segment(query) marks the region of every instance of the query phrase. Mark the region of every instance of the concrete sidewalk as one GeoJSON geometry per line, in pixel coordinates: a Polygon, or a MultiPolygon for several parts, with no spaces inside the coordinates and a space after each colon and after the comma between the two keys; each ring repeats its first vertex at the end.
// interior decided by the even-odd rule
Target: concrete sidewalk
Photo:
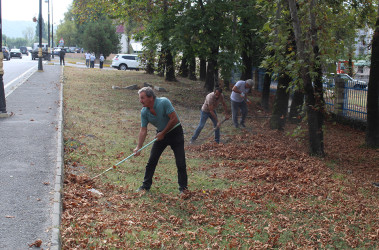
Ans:
{"type": "Polygon", "coordinates": [[[36,72],[12,93],[6,98],[7,111],[13,115],[7,118],[0,118],[0,241],[0,249],[29,249],[29,245],[40,239],[42,242],[41,249],[60,249],[59,232],[61,208],[61,195],[63,162],[62,115],[62,85],[61,78],[63,71],[63,67],[44,64],[42,72],[36,72]]]}

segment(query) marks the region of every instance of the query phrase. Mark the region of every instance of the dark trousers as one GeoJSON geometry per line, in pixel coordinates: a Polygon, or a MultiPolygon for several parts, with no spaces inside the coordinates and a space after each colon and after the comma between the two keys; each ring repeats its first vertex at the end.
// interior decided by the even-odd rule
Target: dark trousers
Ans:
{"type": "Polygon", "coordinates": [[[102,69],[103,67],[103,61],[100,61],[100,63],[99,68],[102,69]]]}
{"type": "Polygon", "coordinates": [[[186,163],[184,147],[184,139],[182,126],[178,126],[173,130],[165,135],[164,140],[154,142],[150,153],[150,157],[146,166],[145,175],[143,183],[143,187],[146,189],[150,189],[154,173],[160,157],[163,152],[167,146],[170,146],[173,151],[175,156],[178,176],[179,191],[187,190],[188,180],[186,168],[186,163]]]}
{"type": "Polygon", "coordinates": [[[63,61],[63,65],[65,65],[64,58],[64,57],[60,57],[60,64],[61,66],[63,61]]]}
{"type": "Polygon", "coordinates": [[[247,101],[237,102],[231,100],[232,115],[232,119],[235,127],[237,128],[239,127],[238,118],[238,112],[240,109],[241,113],[241,119],[240,124],[244,125],[245,120],[248,113],[248,110],[246,102],[247,101]]]}
{"type": "Polygon", "coordinates": [[[94,63],[94,61],[90,61],[90,68],[94,68],[95,61],[94,63]]]}

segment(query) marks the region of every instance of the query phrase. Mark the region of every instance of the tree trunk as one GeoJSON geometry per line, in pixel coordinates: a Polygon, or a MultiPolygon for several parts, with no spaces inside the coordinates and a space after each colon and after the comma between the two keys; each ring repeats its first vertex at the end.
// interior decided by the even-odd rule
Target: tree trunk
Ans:
{"type": "Polygon", "coordinates": [[[378,61],[379,55],[379,8],[378,10],[378,16],[376,22],[376,26],[375,31],[373,36],[372,45],[371,66],[368,86],[367,107],[367,123],[366,136],[365,141],[367,146],[374,148],[379,148],[379,59],[378,61]]]}
{"type": "Polygon", "coordinates": [[[165,80],[168,81],[176,81],[175,72],[175,67],[172,54],[170,49],[167,49],[166,52],[166,76],[165,80]]]}
{"type": "Polygon", "coordinates": [[[250,33],[249,26],[249,22],[248,18],[242,18],[242,26],[241,28],[244,35],[242,43],[243,43],[241,56],[242,58],[243,67],[241,75],[241,79],[243,80],[252,79],[252,65],[253,59],[251,54],[253,50],[253,38],[252,40],[253,35],[251,31],[250,33]]]}
{"type": "Polygon", "coordinates": [[[243,67],[241,75],[241,79],[244,80],[252,79],[252,57],[248,55],[246,51],[244,49],[242,52],[242,57],[243,67]]]}
{"type": "Polygon", "coordinates": [[[200,73],[200,79],[201,81],[205,81],[206,77],[207,67],[207,63],[205,59],[204,58],[200,58],[200,70],[199,75],[200,73]]]}
{"type": "Polygon", "coordinates": [[[306,50],[305,46],[304,39],[301,35],[302,34],[301,30],[300,21],[297,13],[297,9],[295,0],[288,0],[293,26],[298,54],[298,60],[304,62],[301,64],[300,71],[301,77],[303,81],[306,98],[306,109],[308,117],[308,121],[309,151],[310,155],[324,156],[324,151],[322,138],[319,133],[322,132],[322,127],[319,129],[318,112],[315,108],[316,103],[315,98],[313,91],[312,80],[310,76],[309,71],[310,64],[309,57],[310,55],[305,52],[306,50]]]}
{"type": "Polygon", "coordinates": [[[158,76],[163,77],[164,77],[165,73],[165,65],[166,67],[165,60],[165,54],[162,49],[160,56],[159,55],[158,66],[157,72],[158,70],[158,76]]]}
{"type": "Polygon", "coordinates": [[[179,75],[182,77],[186,77],[184,78],[188,77],[188,68],[187,57],[186,59],[185,54],[182,59],[181,65],[179,71],[179,75]]]}
{"type": "Polygon", "coordinates": [[[210,59],[208,62],[207,72],[206,77],[204,88],[209,92],[213,91],[215,85],[216,77],[216,64],[217,64],[215,60],[210,59]]]}
{"type": "Polygon", "coordinates": [[[215,46],[212,50],[211,55],[208,61],[208,64],[206,78],[204,87],[209,91],[209,92],[214,90],[215,84],[218,76],[217,65],[218,50],[218,46],[215,46]]]}
{"type": "Polygon", "coordinates": [[[296,90],[294,93],[291,104],[290,109],[289,117],[289,121],[293,123],[297,123],[301,121],[301,119],[302,119],[300,115],[304,101],[304,94],[302,90],[296,90]]]}
{"type": "Polygon", "coordinates": [[[191,80],[197,80],[196,75],[196,59],[197,58],[193,57],[189,60],[189,74],[188,78],[191,80]]]}
{"type": "Polygon", "coordinates": [[[322,72],[320,56],[318,43],[317,32],[318,28],[316,24],[316,17],[314,12],[316,8],[316,0],[311,0],[310,5],[309,12],[311,28],[311,43],[313,47],[313,52],[314,60],[313,69],[312,71],[317,73],[314,79],[314,86],[315,104],[313,109],[316,114],[316,123],[317,128],[316,132],[318,144],[319,149],[321,153],[321,156],[324,156],[324,139],[323,134],[324,116],[326,112],[325,107],[325,103],[323,95],[322,72]]]}
{"type": "Polygon", "coordinates": [[[288,110],[288,105],[289,95],[287,90],[289,86],[290,81],[291,81],[290,77],[286,74],[285,73],[281,73],[278,80],[278,84],[272,114],[270,120],[270,128],[273,129],[283,130],[285,125],[286,118],[288,110]]]}
{"type": "Polygon", "coordinates": [[[264,80],[262,94],[261,102],[262,106],[266,112],[267,111],[269,110],[269,104],[270,90],[271,80],[271,76],[267,71],[264,76],[264,80]]]}
{"type": "Polygon", "coordinates": [[[150,50],[149,50],[146,55],[146,68],[145,70],[147,74],[154,74],[154,65],[155,61],[154,56],[154,51],[150,50]]]}

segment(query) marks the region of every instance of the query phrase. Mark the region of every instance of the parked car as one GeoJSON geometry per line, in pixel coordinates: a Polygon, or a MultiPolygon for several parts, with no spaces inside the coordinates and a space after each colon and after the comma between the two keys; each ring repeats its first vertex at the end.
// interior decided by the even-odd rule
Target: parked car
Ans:
{"type": "Polygon", "coordinates": [[[2,46],[2,48],[4,59],[8,60],[9,61],[11,59],[10,54],[8,47],[4,46],[2,46]]]}
{"type": "Polygon", "coordinates": [[[29,53],[27,47],[23,46],[21,46],[20,49],[21,53],[24,54],[29,55],[29,53]]]}
{"type": "Polygon", "coordinates": [[[138,70],[143,67],[139,58],[138,55],[132,54],[118,54],[113,58],[112,63],[111,67],[116,68],[119,70],[123,70],[132,69],[138,70]]]}
{"type": "Polygon", "coordinates": [[[54,56],[55,55],[59,55],[59,54],[61,50],[60,48],[54,48],[53,51],[54,56]]]}
{"type": "Polygon", "coordinates": [[[28,52],[31,53],[32,53],[32,49],[33,51],[32,47],[27,47],[28,52]]]}
{"type": "MultiPolygon", "coordinates": [[[[337,74],[337,77],[339,77],[349,84],[348,86],[350,87],[351,86],[355,89],[363,89],[367,88],[368,85],[367,82],[359,80],[357,80],[353,78],[347,74],[337,74]]],[[[324,87],[334,87],[335,83],[334,82],[334,77],[335,77],[333,73],[329,74],[323,78],[324,87]]]]}
{"type": "Polygon", "coordinates": [[[13,58],[13,57],[17,57],[21,59],[22,59],[22,54],[20,50],[21,49],[11,49],[10,53],[10,57],[13,58]]]}

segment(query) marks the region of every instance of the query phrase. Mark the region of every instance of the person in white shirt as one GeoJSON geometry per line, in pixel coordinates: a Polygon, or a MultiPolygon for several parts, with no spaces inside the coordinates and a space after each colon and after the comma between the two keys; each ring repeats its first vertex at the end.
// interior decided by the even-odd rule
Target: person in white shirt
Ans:
{"type": "Polygon", "coordinates": [[[95,60],[96,58],[94,53],[93,52],[90,56],[90,68],[94,68],[95,60]]]}
{"type": "Polygon", "coordinates": [[[245,127],[245,120],[248,112],[247,105],[246,103],[250,103],[250,102],[247,98],[247,94],[252,86],[253,81],[250,79],[246,81],[240,80],[233,86],[231,95],[230,97],[231,101],[232,117],[233,123],[236,128],[239,128],[239,125],[241,125],[241,127],[245,127]],[[241,112],[241,118],[240,123],[238,123],[238,113],[239,109],[241,112]]]}
{"type": "Polygon", "coordinates": [[[88,52],[85,53],[86,65],[88,69],[90,65],[90,60],[91,54],[88,52]]]}
{"type": "Polygon", "coordinates": [[[100,54],[100,59],[99,57],[100,63],[100,64],[99,68],[102,69],[103,68],[103,64],[105,59],[103,55],[104,54],[100,54]]]}

